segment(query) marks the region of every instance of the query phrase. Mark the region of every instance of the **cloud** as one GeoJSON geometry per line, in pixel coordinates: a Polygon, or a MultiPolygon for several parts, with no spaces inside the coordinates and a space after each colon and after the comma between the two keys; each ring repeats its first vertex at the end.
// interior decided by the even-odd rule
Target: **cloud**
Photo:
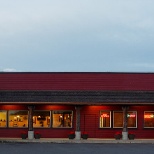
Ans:
{"type": "Polygon", "coordinates": [[[56,1],[52,0],[46,0],[42,2],[42,0],[29,0],[25,1],[17,0],[12,1],[8,0],[4,1],[0,0],[2,3],[0,6],[0,59],[0,71],[9,72],[32,70],[51,70],[55,69],[56,71],[73,70],[98,70],[99,67],[102,70],[140,70],[154,70],[153,58],[154,22],[153,20],[154,16],[154,11],[153,9],[154,1],[140,0],[116,0],[98,0],[97,3],[92,0],[77,1],[65,0],[66,1],[60,0],[56,1]],[[128,67],[127,62],[129,62],[128,67]]]}
{"type": "Polygon", "coordinates": [[[3,72],[16,72],[17,70],[13,68],[6,68],[1,71],[3,72]]]}

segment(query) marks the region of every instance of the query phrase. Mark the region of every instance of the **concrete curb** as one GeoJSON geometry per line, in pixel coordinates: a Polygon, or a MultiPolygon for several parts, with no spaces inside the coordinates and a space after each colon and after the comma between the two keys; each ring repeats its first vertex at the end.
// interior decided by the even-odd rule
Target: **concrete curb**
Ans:
{"type": "Polygon", "coordinates": [[[103,143],[101,144],[110,143],[117,143],[121,144],[128,143],[126,144],[131,143],[143,143],[154,144],[154,139],[143,139],[127,140],[123,140],[107,139],[92,139],[82,140],[78,140],[72,139],[74,140],[66,139],[59,139],[55,138],[57,139],[51,138],[53,139],[49,138],[33,139],[30,140],[30,139],[11,138],[7,139],[9,138],[0,138],[0,143],[60,143],[58,144],[63,143],[61,144],[68,143],[89,143],[87,144],[94,143],[92,144],[99,143],[103,143]]]}

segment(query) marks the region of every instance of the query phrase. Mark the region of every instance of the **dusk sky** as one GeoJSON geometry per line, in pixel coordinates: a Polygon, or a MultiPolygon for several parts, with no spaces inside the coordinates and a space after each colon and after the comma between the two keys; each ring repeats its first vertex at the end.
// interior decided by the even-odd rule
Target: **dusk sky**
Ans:
{"type": "Polygon", "coordinates": [[[24,0],[0,0],[0,71],[34,72],[154,72],[154,0],[24,0]]]}

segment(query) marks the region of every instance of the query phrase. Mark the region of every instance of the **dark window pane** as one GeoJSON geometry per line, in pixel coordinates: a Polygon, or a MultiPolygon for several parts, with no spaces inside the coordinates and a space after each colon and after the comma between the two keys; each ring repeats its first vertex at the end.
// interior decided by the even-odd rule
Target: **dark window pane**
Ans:
{"type": "Polygon", "coordinates": [[[114,122],[113,127],[123,127],[123,112],[117,111],[115,111],[114,114],[114,122]]]}

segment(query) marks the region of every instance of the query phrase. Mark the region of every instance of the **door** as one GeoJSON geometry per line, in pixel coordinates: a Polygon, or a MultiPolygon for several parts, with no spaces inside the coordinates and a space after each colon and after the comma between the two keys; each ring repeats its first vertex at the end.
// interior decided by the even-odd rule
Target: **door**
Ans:
{"type": "Polygon", "coordinates": [[[87,114],[89,115],[84,115],[84,132],[85,130],[88,134],[88,137],[91,138],[95,138],[96,136],[96,115],[94,114],[87,114]]]}

